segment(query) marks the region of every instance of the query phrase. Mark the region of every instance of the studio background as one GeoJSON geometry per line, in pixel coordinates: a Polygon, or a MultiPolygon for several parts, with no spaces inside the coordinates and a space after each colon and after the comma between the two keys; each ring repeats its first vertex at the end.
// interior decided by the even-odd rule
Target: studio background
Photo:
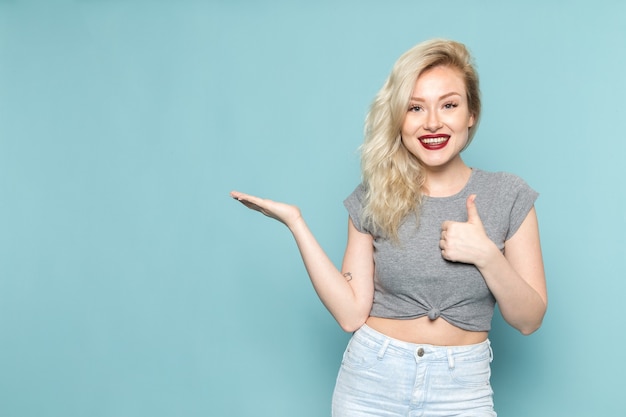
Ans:
{"type": "Polygon", "coordinates": [[[550,299],[544,326],[529,338],[518,334],[496,314],[491,337],[495,353],[492,378],[498,414],[507,417],[562,417],[614,416],[623,414],[623,376],[626,371],[623,347],[626,241],[626,210],[624,186],[626,67],[626,3],[618,1],[449,1],[444,3],[412,1],[150,1],[128,0],[38,1],[0,0],[0,417],[112,417],[133,416],[316,417],[328,415],[334,381],[347,338],[317,299],[287,228],[239,205],[227,195],[232,188],[299,205],[317,238],[338,266],[342,260],[348,216],[341,202],[360,181],[358,149],[367,108],[399,55],[414,44],[436,36],[464,41],[474,53],[481,78],[484,108],[480,129],[464,157],[469,166],[518,174],[541,194],[537,203],[550,299]]]}

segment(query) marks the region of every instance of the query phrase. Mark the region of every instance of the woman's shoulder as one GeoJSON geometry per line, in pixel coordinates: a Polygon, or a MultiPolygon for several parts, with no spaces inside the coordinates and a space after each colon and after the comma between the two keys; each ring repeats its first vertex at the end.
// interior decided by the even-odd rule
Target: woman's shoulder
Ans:
{"type": "Polygon", "coordinates": [[[355,199],[360,202],[362,202],[364,197],[366,193],[366,188],[365,184],[361,182],[354,189],[348,196],[347,199],[355,199]]]}
{"type": "Polygon", "coordinates": [[[524,179],[518,175],[510,172],[502,171],[486,171],[481,169],[473,168],[474,172],[474,183],[478,186],[490,189],[495,187],[501,189],[515,189],[528,187],[528,185],[524,179]]]}
{"type": "Polygon", "coordinates": [[[343,202],[344,206],[348,211],[354,225],[358,231],[365,233],[369,233],[366,229],[362,222],[364,203],[366,188],[364,184],[360,183],[354,190],[351,194],[347,196],[343,202]]]}
{"type": "MultiPolygon", "coordinates": [[[[490,213],[501,213],[507,219],[504,240],[510,239],[518,229],[532,208],[539,194],[532,188],[518,175],[507,172],[497,172],[477,171],[475,185],[473,192],[478,194],[477,202],[479,208],[490,213]]],[[[497,215],[492,218],[499,218],[497,215]]]]}

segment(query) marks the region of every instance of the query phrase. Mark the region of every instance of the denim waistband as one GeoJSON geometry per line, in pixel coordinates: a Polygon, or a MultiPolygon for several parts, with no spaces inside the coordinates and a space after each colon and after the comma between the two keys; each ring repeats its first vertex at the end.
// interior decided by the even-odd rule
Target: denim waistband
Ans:
{"type": "Polygon", "coordinates": [[[361,328],[354,333],[353,338],[358,342],[373,349],[378,349],[378,356],[381,357],[387,354],[391,354],[403,356],[411,356],[420,360],[437,361],[470,360],[479,360],[489,358],[490,362],[493,357],[489,339],[477,344],[454,346],[443,346],[427,344],[418,344],[404,341],[392,338],[381,333],[364,324],[361,328]]]}

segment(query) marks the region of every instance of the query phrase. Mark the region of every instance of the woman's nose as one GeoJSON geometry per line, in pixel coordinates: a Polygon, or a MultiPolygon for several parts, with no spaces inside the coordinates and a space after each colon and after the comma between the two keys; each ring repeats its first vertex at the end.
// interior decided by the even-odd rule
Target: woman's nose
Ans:
{"type": "Polygon", "coordinates": [[[442,124],[438,114],[437,111],[429,111],[428,114],[425,126],[426,129],[430,131],[435,131],[442,127],[442,124]]]}

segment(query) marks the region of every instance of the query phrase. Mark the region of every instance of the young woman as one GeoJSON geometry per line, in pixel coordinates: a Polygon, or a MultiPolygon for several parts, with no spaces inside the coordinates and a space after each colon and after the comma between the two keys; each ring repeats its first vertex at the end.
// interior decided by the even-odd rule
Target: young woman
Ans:
{"type": "Polygon", "coordinates": [[[538,194],[515,174],[491,173],[467,166],[460,156],[475,134],[481,111],[478,77],[466,47],[455,41],[432,40],[414,46],[400,57],[373,103],[366,120],[365,139],[362,149],[362,182],[344,202],[349,214],[347,244],[341,271],[335,267],[314,238],[297,207],[232,191],[231,196],[245,205],[284,223],[294,236],[309,275],[319,297],[343,329],[354,333],[344,355],[333,397],[333,416],[495,416],[490,381],[491,350],[488,337],[496,301],[505,320],[525,335],[539,329],[547,307],[547,292],[534,202],[538,194]]]}

